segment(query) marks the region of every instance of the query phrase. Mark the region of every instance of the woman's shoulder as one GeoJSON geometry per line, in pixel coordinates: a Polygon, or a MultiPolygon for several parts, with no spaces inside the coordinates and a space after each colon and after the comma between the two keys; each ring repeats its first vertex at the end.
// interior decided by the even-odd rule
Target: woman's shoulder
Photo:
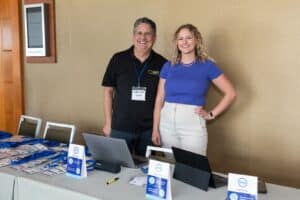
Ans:
{"type": "Polygon", "coordinates": [[[216,62],[215,61],[210,59],[206,59],[205,61],[198,61],[201,63],[205,65],[209,65],[207,66],[212,65],[216,65],[216,62]]]}
{"type": "Polygon", "coordinates": [[[217,67],[218,69],[218,67],[215,61],[213,60],[207,59],[204,61],[198,61],[198,64],[203,66],[207,68],[213,68],[217,67]]]}
{"type": "Polygon", "coordinates": [[[165,77],[166,79],[170,71],[171,67],[171,63],[172,62],[168,61],[166,62],[165,62],[162,68],[160,75],[160,77],[165,79],[165,77]]]}
{"type": "Polygon", "coordinates": [[[171,61],[167,60],[164,64],[163,67],[168,68],[172,66],[172,65],[171,61]]]}

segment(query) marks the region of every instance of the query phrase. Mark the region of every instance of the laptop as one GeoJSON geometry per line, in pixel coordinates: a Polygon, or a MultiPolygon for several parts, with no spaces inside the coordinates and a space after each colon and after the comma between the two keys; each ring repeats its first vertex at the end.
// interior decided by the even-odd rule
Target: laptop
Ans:
{"type": "Polygon", "coordinates": [[[94,160],[108,162],[106,163],[118,164],[125,167],[132,168],[136,168],[140,167],[145,164],[146,160],[141,161],[141,159],[133,159],[133,158],[129,150],[125,140],[121,139],[114,138],[97,135],[88,133],[83,133],[83,136],[86,143],[91,153],[94,160]]]}
{"type": "Polygon", "coordinates": [[[216,174],[212,174],[210,165],[207,157],[202,155],[198,154],[175,147],[172,147],[174,157],[176,161],[174,175],[173,177],[186,183],[202,189],[207,191],[208,186],[216,188],[221,187],[227,185],[227,178],[216,174]]]}

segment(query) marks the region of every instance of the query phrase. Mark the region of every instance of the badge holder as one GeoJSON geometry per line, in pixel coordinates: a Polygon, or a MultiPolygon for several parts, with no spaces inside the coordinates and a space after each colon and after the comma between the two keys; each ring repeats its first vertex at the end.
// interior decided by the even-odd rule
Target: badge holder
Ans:
{"type": "Polygon", "coordinates": [[[132,87],[131,100],[136,101],[146,101],[146,87],[134,86],[132,87]]]}

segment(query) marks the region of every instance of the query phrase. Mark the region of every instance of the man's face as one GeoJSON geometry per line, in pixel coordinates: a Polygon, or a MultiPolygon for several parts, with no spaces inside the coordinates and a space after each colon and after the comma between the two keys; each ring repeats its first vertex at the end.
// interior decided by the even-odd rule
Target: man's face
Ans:
{"type": "Polygon", "coordinates": [[[133,34],[133,44],[136,51],[143,52],[150,52],[154,44],[156,37],[156,36],[152,29],[150,25],[145,23],[142,23],[136,27],[133,34]]]}

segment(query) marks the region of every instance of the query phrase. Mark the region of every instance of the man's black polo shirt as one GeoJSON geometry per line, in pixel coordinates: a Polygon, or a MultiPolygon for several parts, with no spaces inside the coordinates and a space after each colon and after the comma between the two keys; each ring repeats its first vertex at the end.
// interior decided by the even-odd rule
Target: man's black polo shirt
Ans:
{"type": "Polygon", "coordinates": [[[102,86],[113,87],[114,91],[113,103],[112,107],[113,111],[112,116],[112,129],[129,132],[134,132],[136,133],[151,129],[153,124],[153,113],[160,71],[163,65],[166,61],[166,59],[152,50],[150,55],[144,63],[142,63],[133,55],[133,47],[132,47],[124,51],[114,54],[109,63],[102,82],[102,86]],[[132,86],[138,86],[136,73],[139,73],[147,62],[147,66],[141,77],[140,82],[140,87],[146,87],[146,101],[132,101],[131,96],[132,86]]]}

